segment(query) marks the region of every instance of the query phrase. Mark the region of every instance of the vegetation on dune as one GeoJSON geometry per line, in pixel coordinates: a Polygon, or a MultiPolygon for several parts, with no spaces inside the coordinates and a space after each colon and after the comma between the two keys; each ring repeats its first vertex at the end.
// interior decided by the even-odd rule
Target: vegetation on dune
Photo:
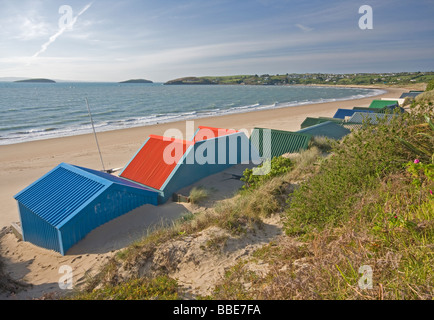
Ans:
{"type": "Polygon", "coordinates": [[[193,187],[189,195],[190,202],[193,204],[197,204],[209,197],[209,191],[206,189],[202,187],[193,187]]]}
{"type": "MultiPolygon", "coordinates": [[[[154,274],[131,271],[149,264],[158,247],[190,235],[194,237],[199,232],[213,226],[240,237],[262,225],[265,217],[277,214],[283,219],[285,233],[230,267],[209,296],[195,296],[199,299],[434,299],[434,255],[434,170],[432,159],[434,152],[432,119],[433,115],[433,104],[415,102],[411,105],[409,113],[402,114],[389,124],[367,125],[338,142],[315,138],[308,149],[301,153],[272,159],[270,172],[264,176],[255,176],[247,169],[242,180],[247,184],[235,197],[221,201],[211,210],[186,215],[173,224],[150,231],[149,235],[116,255],[75,299],[183,299],[182,288],[177,281],[169,277],[170,269],[156,265],[154,274]],[[363,270],[367,269],[372,271],[372,283],[364,288],[363,270]],[[267,266],[267,272],[259,272],[253,267],[258,264],[267,266]],[[120,275],[127,271],[131,274],[128,279],[120,275]]],[[[226,235],[203,246],[220,248],[227,240],[226,235]]]]}
{"type": "Polygon", "coordinates": [[[430,91],[434,90],[434,79],[432,80],[430,80],[429,83],[428,83],[426,88],[425,91],[430,91]]]}
{"type": "Polygon", "coordinates": [[[94,290],[89,293],[81,293],[74,297],[74,299],[87,300],[175,300],[179,299],[178,293],[179,289],[176,280],[170,278],[166,276],[161,276],[151,279],[144,278],[132,279],[120,285],[108,285],[103,288],[94,290]]]}
{"type": "Polygon", "coordinates": [[[426,103],[433,102],[434,100],[434,90],[429,90],[431,91],[426,91],[420,94],[415,98],[416,102],[421,103],[426,103]]]}

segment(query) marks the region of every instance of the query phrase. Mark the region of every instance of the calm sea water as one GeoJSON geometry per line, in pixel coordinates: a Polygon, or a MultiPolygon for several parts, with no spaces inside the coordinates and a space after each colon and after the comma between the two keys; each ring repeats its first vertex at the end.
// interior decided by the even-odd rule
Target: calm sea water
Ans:
{"type": "Polygon", "coordinates": [[[87,133],[93,132],[85,99],[88,99],[97,132],[182,120],[189,120],[201,117],[205,117],[263,109],[281,108],[306,104],[361,98],[381,94],[382,90],[326,87],[280,86],[236,86],[202,85],[198,86],[151,84],[84,83],[83,83],[18,83],[0,82],[0,145],[87,133]]]}

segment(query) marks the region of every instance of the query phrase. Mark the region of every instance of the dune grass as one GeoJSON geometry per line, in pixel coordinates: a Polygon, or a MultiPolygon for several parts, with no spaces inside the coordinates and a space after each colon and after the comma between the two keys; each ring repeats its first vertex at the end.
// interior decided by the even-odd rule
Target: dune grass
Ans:
{"type": "Polygon", "coordinates": [[[189,198],[191,203],[194,204],[198,204],[209,197],[209,191],[206,189],[202,187],[195,187],[190,191],[189,198]]]}
{"type": "Polygon", "coordinates": [[[434,103],[434,90],[430,90],[422,93],[415,98],[416,101],[419,102],[434,103]]]}

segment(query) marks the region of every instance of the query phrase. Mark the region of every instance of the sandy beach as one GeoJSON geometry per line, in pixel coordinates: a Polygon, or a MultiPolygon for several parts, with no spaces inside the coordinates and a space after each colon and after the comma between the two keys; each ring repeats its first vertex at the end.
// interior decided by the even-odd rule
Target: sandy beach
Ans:
{"type": "MultiPolygon", "coordinates": [[[[172,219],[189,210],[188,204],[168,203],[160,207],[145,206],[118,219],[116,224],[107,224],[95,230],[80,243],[75,246],[63,257],[57,253],[36,247],[28,243],[20,242],[10,233],[3,236],[0,243],[0,255],[6,259],[6,268],[14,279],[22,279],[34,285],[33,289],[14,298],[29,298],[56,287],[59,276],[58,267],[64,264],[71,264],[76,271],[77,282],[84,281],[84,272],[90,268],[95,268],[115,251],[142,235],[146,234],[146,227],[156,223],[163,218],[172,219]]],[[[98,133],[98,139],[106,169],[124,167],[150,134],[163,135],[170,129],[178,129],[182,134],[179,138],[190,139],[194,131],[200,125],[216,127],[251,130],[255,127],[260,127],[293,131],[299,130],[301,122],[307,117],[332,117],[338,108],[368,107],[373,99],[396,98],[409,90],[398,88],[385,88],[386,94],[369,98],[290,107],[279,109],[258,111],[194,120],[194,127],[187,127],[185,121],[162,124],[98,133]]],[[[0,230],[19,220],[17,205],[13,196],[59,164],[65,162],[98,170],[102,169],[93,134],[83,135],[36,141],[11,145],[0,146],[0,230]]],[[[231,186],[236,189],[237,185],[231,186]]]]}

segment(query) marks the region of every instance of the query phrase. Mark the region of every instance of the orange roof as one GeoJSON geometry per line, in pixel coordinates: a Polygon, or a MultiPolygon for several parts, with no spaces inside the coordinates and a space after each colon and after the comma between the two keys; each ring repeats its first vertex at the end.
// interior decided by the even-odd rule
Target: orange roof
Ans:
{"type": "Polygon", "coordinates": [[[239,132],[237,131],[238,130],[217,128],[202,126],[197,127],[199,128],[195,135],[193,139],[195,143],[196,142],[201,141],[218,137],[235,133],[239,132]]]}
{"type": "Polygon", "coordinates": [[[188,148],[190,146],[194,144],[193,142],[171,138],[153,135],[150,135],[148,140],[131,161],[120,175],[122,177],[156,189],[160,189],[188,148]]]}

